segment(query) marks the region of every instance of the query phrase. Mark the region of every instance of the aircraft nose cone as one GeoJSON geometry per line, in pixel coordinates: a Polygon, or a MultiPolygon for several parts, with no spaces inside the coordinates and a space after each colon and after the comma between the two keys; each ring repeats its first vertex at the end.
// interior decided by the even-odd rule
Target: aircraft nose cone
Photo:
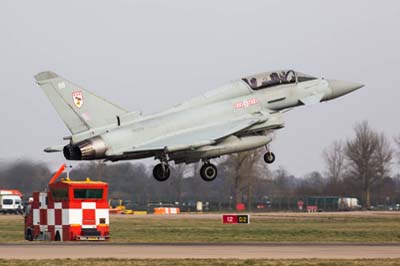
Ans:
{"type": "Polygon", "coordinates": [[[363,87],[365,85],[358,83],[351,82],[336,80],[328,80],[328,83],[330,87],[332,90],[332,98],[336,98],[344,95],[354,91],[363,87]]]}

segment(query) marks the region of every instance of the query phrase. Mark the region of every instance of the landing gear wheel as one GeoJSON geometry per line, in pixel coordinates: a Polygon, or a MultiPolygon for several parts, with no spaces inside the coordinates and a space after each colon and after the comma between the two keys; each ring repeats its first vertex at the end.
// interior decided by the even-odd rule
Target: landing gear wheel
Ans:
{"type": "Polygon", "coordinates": [[[164,163],[160,163],[155,166],[153,170],[153,175],[155,179],[161,182],[165,181],[169,178],[170,174],[170,170],[168,164],[164,163]]]}
{"type": "Polygon", "coordinates": [[[55,235],[55,241],[61,241],[61,237],[59,231],[57,231],[55,235]]]}
{"type": "Polygon", "coordinates": [[[206,163],[201,167],[200,172],[201,178],[205,181],[210,182],[208,181],[213,181],[217,176],[217,170],[216,166],[210,163],[206,163]]]}
{"type": "Polygon", "coordinates": [[[25,239],[29,241],[33,241],[33,237],[32,230],[31,229],[27,229],[25,236],[25,239]]]}
{"type": "Polygon", "coordinates": [[[265,153],[264,157],[264,161],[269,164],[271,164],[275,161],[275,157],[274,153],[270,152],[266,152],[268,153],[265,153]]]}

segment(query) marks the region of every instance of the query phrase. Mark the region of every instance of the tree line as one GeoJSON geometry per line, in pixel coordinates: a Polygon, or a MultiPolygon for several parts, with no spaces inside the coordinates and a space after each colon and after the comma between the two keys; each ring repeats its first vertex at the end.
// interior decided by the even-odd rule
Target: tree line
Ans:
{"type": "MultiPolygon", "coordinates": [[[[171,165],[171,178],[164,182],[158,182],[152,177],[151,166],[138,162],[121,162],[117,163],[91,162],[78,163],[71,171],[70,175],[71,179],[82,179],[89,177],[94,180],[101,180],[109,183],[110,191],[109,198],[123,199],[142,208],[150,203],[156,204],[163,203],[192,203],[198,201],[209,202],[220,208],[231,208],[238,203],[245,203],[249,209],[264,205],[268,202],[276,203],[289,202],[288,199],[299,200],[309,196],[333,196],[356,197],[360,199],[364,207],[400,203],[400,174],[393,174],[392,167],[396,163],[396,158],[400,158],[400,135],[392,140],[383,133],[375,130],[369,126],[368,122],[364,121],[355,125],[353,138],[337,140],[326,147],[322,153],[325,163],[325,172],[314,171],[304,176],[297,176],[289,173],[283,166],[272,172],[263,160],[264,148],[221,157],[218,161],[219,175],[213,182],[204,182],[198,174],[201,164],[181,165],[171,165]]],[[[34,191],[43,191],[55,169],[50,169],[46,163],[27,160],[17,160],[17,161],[0,165],[0,189],[19,189],[27,197],[34,191]]]]}

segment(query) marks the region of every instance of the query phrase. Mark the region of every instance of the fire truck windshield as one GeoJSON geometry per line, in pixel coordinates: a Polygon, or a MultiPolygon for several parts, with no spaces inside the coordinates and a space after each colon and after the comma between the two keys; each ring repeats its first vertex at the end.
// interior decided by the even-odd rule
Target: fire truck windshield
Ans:
{"type": "Polygon", "coordinates": [[[103,195],[103,189],[74,189],[74,198],[77,199],[102,199],[103,195]]]}
{"type": "Polygon", "coordinates": [[[52,195],[54,199],[54,200],[58,201],[63,200],[68,200],[68,190],[66,189],[61,189],[57,188],[59,189],[52,189],[52,195]]]}

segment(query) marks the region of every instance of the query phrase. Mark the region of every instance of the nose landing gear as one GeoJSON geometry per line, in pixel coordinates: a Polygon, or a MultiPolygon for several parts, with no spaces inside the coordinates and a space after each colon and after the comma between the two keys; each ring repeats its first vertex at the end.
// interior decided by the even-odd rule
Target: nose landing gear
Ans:
{"type": "Polygon", "coordinates": [[[275,154],[269,150],[268,146],[266,146],[267,151],[264,156],[264,161],[269,164],[272,164],[275,160],[275,154]]]}
{"type": "Polygon", "coordinates": [[[274,153],[270,152],[266,152],[268,153],[265,153],[264,157],[264,161],[269,164],[271,164],[275,161],[275,157],[274,153]]]}

